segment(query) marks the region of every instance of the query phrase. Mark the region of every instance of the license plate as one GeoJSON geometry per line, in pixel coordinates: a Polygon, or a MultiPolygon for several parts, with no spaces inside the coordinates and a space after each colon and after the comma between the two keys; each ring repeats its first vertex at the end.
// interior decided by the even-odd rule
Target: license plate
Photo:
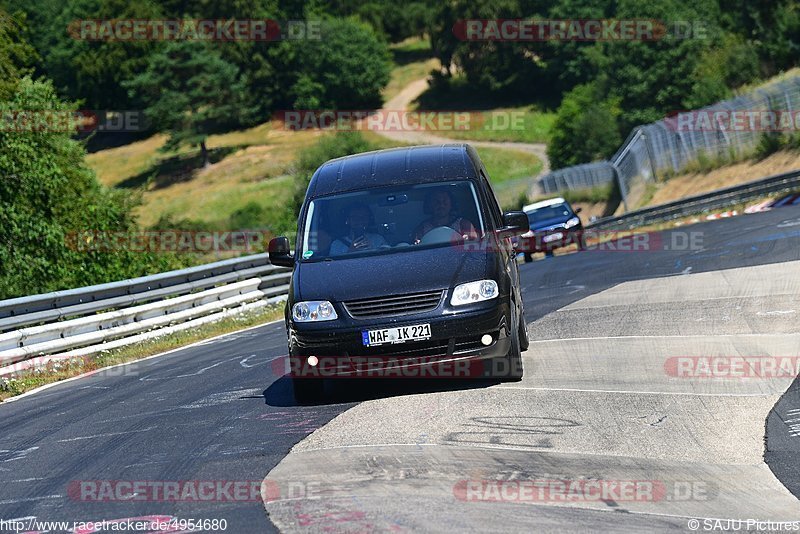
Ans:
{"type": "Polygon", "coordinates": [[[431,338],[430,324],[419,324],[421,325],[404,326],[373,330],[368,330],[362,331],[362,341],[364,346],[376,346],[384,344],[397,343],[403,343],[409,341],[427,340],[431,338]]]}
{"type": "Polygon", "coordinates": [[[559,232],[560,233],[555,233],[548,235],[543,238],[543,242],[547,243],[558,240],[563,238],[563,234],[559,232]]]}

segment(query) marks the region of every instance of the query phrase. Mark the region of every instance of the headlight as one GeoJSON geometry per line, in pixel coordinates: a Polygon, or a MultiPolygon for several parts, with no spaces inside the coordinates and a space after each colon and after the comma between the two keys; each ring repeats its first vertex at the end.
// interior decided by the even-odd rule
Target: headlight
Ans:
{"type": "Polygon", "coordinates": [[[499,295],[497,283],[493,280],[482,280],[463,284],[461,284],[455,287],[450,303],[452,306],[456,306],[493,299],[499,295]]]}
{"type": "Polygon", "coordinates": [[[568,220],[565,224],[565,228],[570,228],[575,226],[579,224],[580,223],[580,219],[576,216],[568,220]]]}
{"type": "Polygon", "coordinates": [[[299,322],[309,322],[334,320],[338,317],[332,305],[329,301],[305,301],[294,304],[292,311],[293,319],[299,322]]]}

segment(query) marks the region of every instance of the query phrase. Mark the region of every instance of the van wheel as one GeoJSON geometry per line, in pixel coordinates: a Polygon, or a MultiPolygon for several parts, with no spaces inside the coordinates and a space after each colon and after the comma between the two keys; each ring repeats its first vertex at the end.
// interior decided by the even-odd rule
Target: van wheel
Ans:
{"type": "MultiPolygon", "coordinates": [[[[505,373],[500,377],[502,381],[511,382],[516,382],[521,380],[523,375],[522,359],[521,354],[521,339],[519,325],[516,333],[510,332],[511,346],[507,354],[504,359],[504,363],[507,368],[505,373]]],[[[518,324],[524,324],[522,320],[518,318],[518,324]]]]}
{"type": "Polygon", "coordinates": [[[533,260],[532,255],[529,253],[524,253],[524,262],[527,263],[531,263],[533,260]]]}
{"type": "Polygon", "coordinates": [[[519,346],[521,352],[527,351],[529,347],[529,337],[528,339],[526,324],[524,320],[524,313],[519,320],[519,333],[518,331],[519,339],[519,346]]]}
{"type": "Polygon", "coordinates": [[[297,402],[302,404],[317,401],[323,398],[324,394],[324,380],[317,378],[301,378],[292,378],[294,397],[297,402]]]}

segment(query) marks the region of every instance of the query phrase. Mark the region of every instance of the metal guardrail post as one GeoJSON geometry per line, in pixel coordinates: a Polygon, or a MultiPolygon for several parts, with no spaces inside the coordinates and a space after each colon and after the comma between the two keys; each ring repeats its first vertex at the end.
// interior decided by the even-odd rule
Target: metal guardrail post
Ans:
{"type": "Polygon", "coordinates": [[[624,211],[628,212],[629,209],[627,201],[627,188],[621,176],[618,167],[612,163],[612,165],[614,176],[620,190],[621,197],[623,204],[624,211]]]}

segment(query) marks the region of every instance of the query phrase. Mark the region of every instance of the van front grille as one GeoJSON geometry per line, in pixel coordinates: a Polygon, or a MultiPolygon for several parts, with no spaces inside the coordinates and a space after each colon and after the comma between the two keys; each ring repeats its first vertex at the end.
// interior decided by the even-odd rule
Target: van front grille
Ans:
{"type": "Polygon", "coordinates": [[[344,306],[350,315],[355,318],[373,318],[420,313],[433,310],[440,304],[444,290],[433,291],[403,295],[382,297],[345,302],[344,306]]]}

